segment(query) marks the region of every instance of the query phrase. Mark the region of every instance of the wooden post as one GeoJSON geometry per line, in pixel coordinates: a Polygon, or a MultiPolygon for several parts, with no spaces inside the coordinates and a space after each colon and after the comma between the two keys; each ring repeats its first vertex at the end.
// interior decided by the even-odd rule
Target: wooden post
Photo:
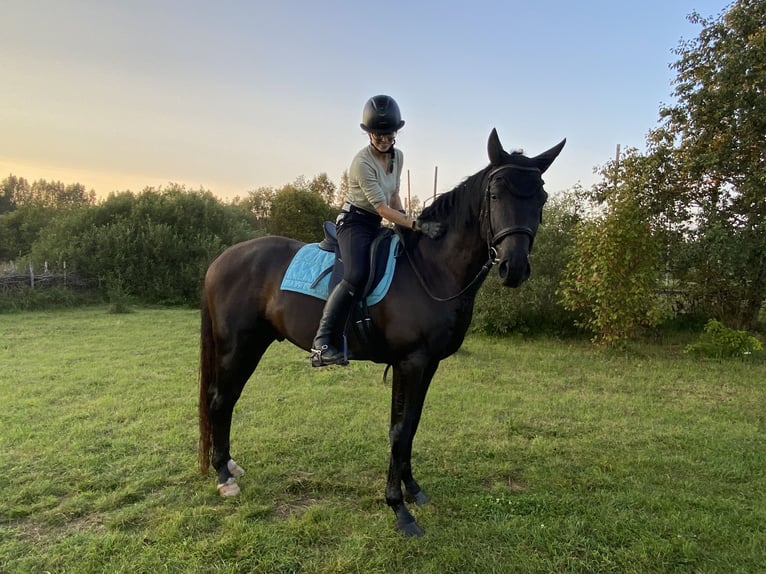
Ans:
{"type": "Polygon", "coordinates": [[[436,199],[437,189],[437,188],[438,166],[435,166],[434,177],[433,198],[434,201],[436,199]]]}
{"type": "Polygon", "coordinates": [[[33,290],[34,288],[34,275],[32,262],[30,260],[29,265],[30,282],[30,286],[33,290]]]}
{"type": "Polygon", "coordinates": [[[407,204],[406,209],[407,215],[412,216],[411,197],[411,186],[410,175],[410,171],[408,168],[407,173],[407,204]]]}

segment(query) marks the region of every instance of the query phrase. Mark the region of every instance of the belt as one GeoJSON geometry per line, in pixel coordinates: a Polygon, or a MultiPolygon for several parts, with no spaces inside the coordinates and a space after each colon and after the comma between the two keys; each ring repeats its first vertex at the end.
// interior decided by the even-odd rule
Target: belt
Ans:
{"type": "Polygon", "coordinates": [[[381,219],[381,217],[377,213],[368,211],[367,209],[360,208],[349,202],[345,202],[342,206],[341,209],[342,212],[351,213],[381,219]]]}

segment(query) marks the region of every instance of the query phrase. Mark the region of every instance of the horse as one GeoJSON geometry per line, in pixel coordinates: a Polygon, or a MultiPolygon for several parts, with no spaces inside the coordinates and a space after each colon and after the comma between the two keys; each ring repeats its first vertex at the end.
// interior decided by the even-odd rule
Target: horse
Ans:
{"type": "MultiPolygon", "coordinates": [[[[414,477],[411,462],[412,449],[427,391],[441,361],[459,350],[472,318],[475,295],[491,268],[496,265],[503,285],[516,288],[530,277],[529,258],[547,197],[541,177],[559,154],[567,140],[532,158],[519,151],[509,153],[503,149],[495,128],[488,139],[489,165],[462,181],[458,186],[436,198],[419,216],[424,220],[440,221],[447,230],[435,240],[404,228],[396,228],[403,245],[387,295],[368,309],[377,335],[373,346],[350,333],[348,341],[349,359],[372,361],[392,368],[389,465],[384,499],[394,513],[396,528],[405,536],[422,536],[424,532],[407,508],[407,503],[425,504],[429,498],[414,477]]],[[[212,463],[217,476],[218,493],[222,496],[236,496],[241,490],[236,480],[245,472],[230,455],[230,431],[234,406],[271,342],[287,340],[307,352],[310,348],[323,310],[323,300],[279,288],[290,261],[304,243],[285,237],[265,236],[230,246],[210,264],[205,276],[202,300],[199,381],[199,466],[204,476],[212,463]]]]}

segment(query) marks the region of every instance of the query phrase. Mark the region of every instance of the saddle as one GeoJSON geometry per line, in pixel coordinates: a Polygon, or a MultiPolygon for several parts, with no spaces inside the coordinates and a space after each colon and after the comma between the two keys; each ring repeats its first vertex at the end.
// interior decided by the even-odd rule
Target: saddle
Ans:
{"type": "MultiPolygon", "coordinates": [[[[325,300],[343,277],[343,262],[339,254],[336,228],[334,224],[327,222],[324,226],[324,239],[319,243],[306,244],[296,252],[285,271],[280,286],[281,290],[295,292],[325,300]]],[[[362,347],[372,346],[375,332],[371,319],[369,309],[383,299],[392,283],[395,270],[396,259],[402,246],[399,236],[390,228],[382,228],[371,244],[370,259],[370,275],[360,291],[345,323],[344,334],[349,330],[348,325],[352,323],[354,333],[362,347]]]]}
{"type": "MultiPolygon", "coordinates": [[[[386,270],[387,256],[394,233],[393,229],[386,227],[382,227],[371,244],[370,251],[370,273],[362,292],[357,296],[366,298],[381,280],[386,270]]],[[[333,265],[325,269],[317,278],[314,283],[318,284],[326,275],[330,273],[329,292],[339,283],[343,276],[343,263],[340,253],[337,235],[337,229],[335,223],[326,220],[323,225],[324,237],[318,245],[320,249],[334,254],[333,265]]]]}
{"type": "MultiPolygon", "coordinates": [[[[357,294],[357,300],[352,308],[349,319],[350,319],[356,335],[360,342],[366,346],[373,334],[373,327],[368,304],[368,297],[383,278],[387,270],[389,253],[391,248],[391,241],[395,235],[393,229],[382,226],[370,246],[370,272],[365,285],[361,292],[357,294]]],[[[329,292],[342,280],[344,268],[337,237],[337,231],[335,223],[327,221],[323,223],[324,239],[317,245],[320,249],[334,254],[333,264],[321,272],[312,285],[317,285],[330,273],[329,292]]]]}

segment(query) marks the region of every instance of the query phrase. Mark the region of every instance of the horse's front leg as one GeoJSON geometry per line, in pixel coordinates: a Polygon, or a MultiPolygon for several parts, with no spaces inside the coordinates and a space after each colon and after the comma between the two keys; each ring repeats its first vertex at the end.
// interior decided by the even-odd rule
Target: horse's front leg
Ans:
{"type": "Polygon", "coordinates": [[[419,400],[419,407],[413,409],[413,414],[412,431],[409,436],[409,440],[406,444],[402,466],[402,479],[405,489],[405,501],[409,503],[414,503],[418,505],[423,505],[429,502],[429,498],[414,478],[411,464],[413,442],[418,429],[426,394],[432,379],[438,367],[439,361],[435,360],[427,364],[421,376],[421,396],[419,400]]]}
{"type": "Polygon", "coordinates": [[[422,536],[423,532],[405,505],[405,501],[423,504],[429,500],[413,476],[411,461],[413,439],[418,427],[427,390],[438,363],[432,365],[411,361],[394,365],[393,379],[390,436],[391,451],[385,499],[396,515],[396,527],[406,536],[422,536]],[[407,496],[402,493],[402,484],[404,484],[407,496]]]}

